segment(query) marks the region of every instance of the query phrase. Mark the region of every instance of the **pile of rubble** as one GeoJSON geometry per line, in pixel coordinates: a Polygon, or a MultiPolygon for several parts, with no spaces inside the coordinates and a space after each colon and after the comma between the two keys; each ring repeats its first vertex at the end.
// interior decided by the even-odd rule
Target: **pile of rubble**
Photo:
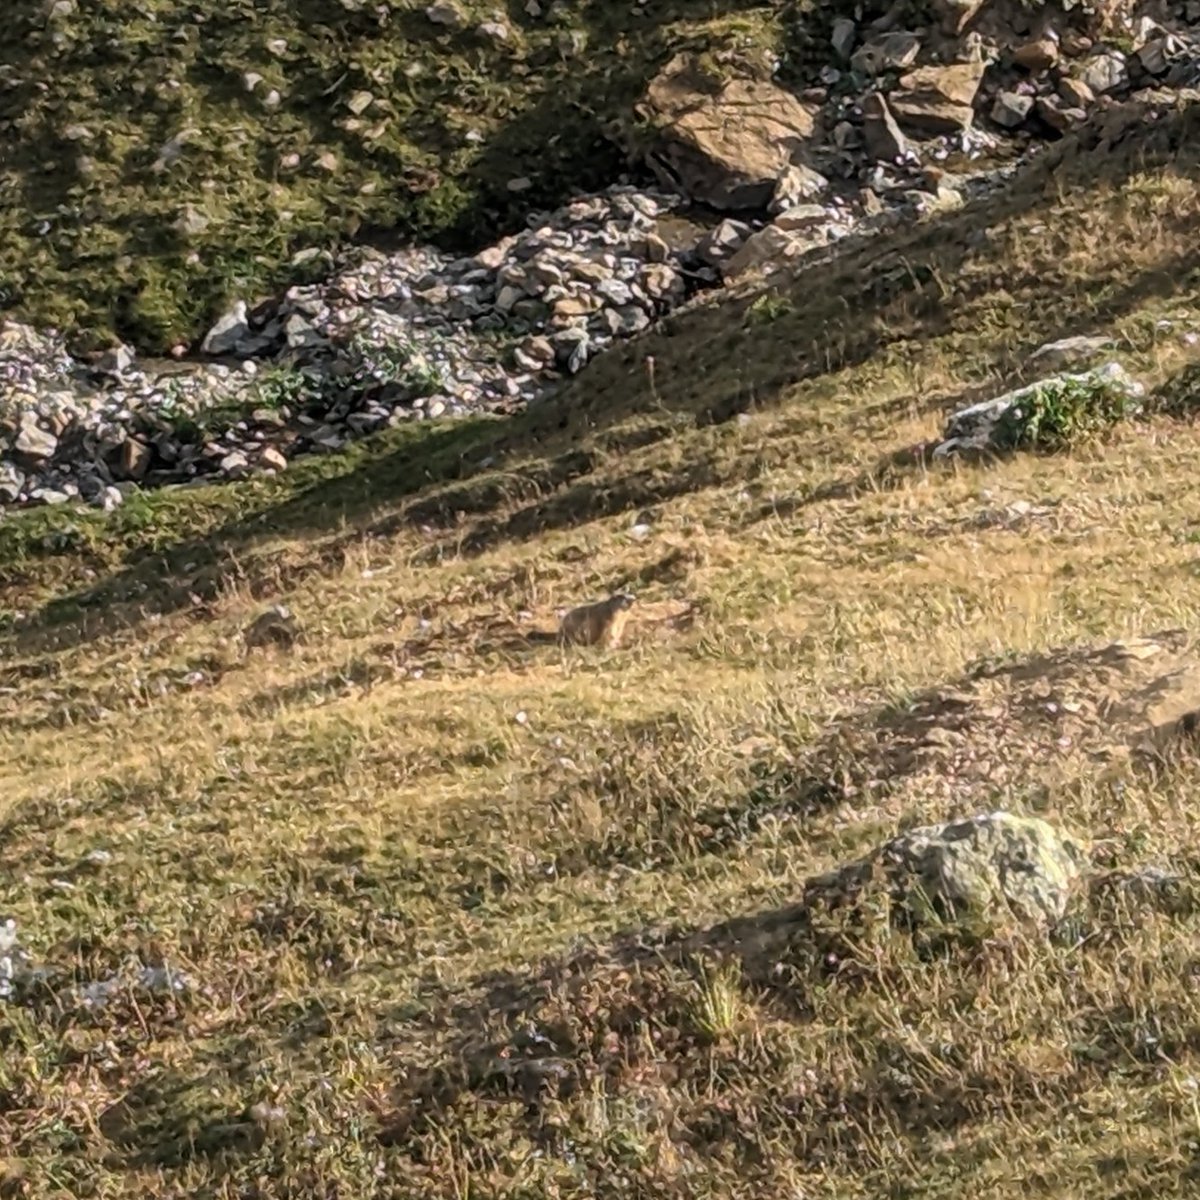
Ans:
{"type": "Polygon", "coordinates": [[[465,259],[420,246],[388,255],[359,249],[319,284],[292,287],[279,299],[254,308],[240,301],[212,327],[194,359],[142,361],[125,345],[85,361],[71,356],[63,338],[9,322],[0,327],[0,505],[59,504],[78,499],[107,509],[119,505],[132,488],[281,471],[298,454],[336,451],[349,440],[408,420],[484,412],[509,413],[546,396],[609,345],[636,335],[699,292],[758,269],[775,233],[788,229],[787,261],[878,225],[859,205],[836,196],[789,207],[769,225],[761,219],[698,222],[679,212],[680,197],[621,186],[530,218],[528,229],[465,259]]]}
{"type": "Polygon", "coordinates": [[[615,340],[635,335],[717,276],[701,255],[703,229],[693,228],[685,239],[660,237],[658,222],[678,204],[678,198],[616,187],[530,221],[528,229],[466,259],[418,247],[389,255],[359,251],[321,284],[290,288],[282,298],[251,311],[240,301],[210,330],[195,362],[142,362],[125,346],[85,363],[70,356],[63,339],[8,322],[0,332],[0,502],[58,503],[77,498],[105,506],[117,505],[130,485],[176,482],[283,468],[294,453],[335,450],[349,439],[404,420],[481,411],[509,411],[538,398],[615,340]]]}
{"type": "MultiPolygon", "coordinates": [[[[1116,0],[1098,7],[1085,2],[1032,5],[1001,0],[933,0],[942,23],[918,30],[899,27],[907,6],[893,3],[874,21],[828,16],[828,43],[811,47],[804,63],[787,64],[789,73],[807,77],[810,85],[798,91],[778,82],[785,64],[744,59],[732,50],[716,55],[719,79],[714,77],[712,55],[678,54],[650,84],[639,112],[649,131],[647,160],[663,187],[720,211],[738,212],[756,207],[787,215],[776,221],[775,256],[788,245],[783,234],[804,232],[797,209],[826,197],[831,189],[857,201],[868,214],[889,205],[899,193],[926,189],[946,203],[961,180],[1013,162],[1038,145],[1081,128],[1094,112],[1146,89],[1187,89],[1200,81],[1200,0],[1189,0],[1160,21],[1133,14],[1134,4],[1116,0]]],[[[798,18],[807,28],[823,18],[807,11],[798,18]]]]}

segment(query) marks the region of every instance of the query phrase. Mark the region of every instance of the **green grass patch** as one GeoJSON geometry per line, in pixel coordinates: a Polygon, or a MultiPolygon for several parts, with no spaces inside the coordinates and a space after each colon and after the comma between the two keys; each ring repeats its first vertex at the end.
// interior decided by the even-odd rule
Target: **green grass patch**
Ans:
{"type": "Polygon", "coordinates": [[[1048,381],[1032,388],[1015,404],[1004,413],[996,428],[994,440],[998,448],[1058,451],[1105,433],[1119,423],[1141,412],[1144,403],[1117,379],[1109,379],[1098,372],[1086,377],[1065,377],[1048,381]]]}

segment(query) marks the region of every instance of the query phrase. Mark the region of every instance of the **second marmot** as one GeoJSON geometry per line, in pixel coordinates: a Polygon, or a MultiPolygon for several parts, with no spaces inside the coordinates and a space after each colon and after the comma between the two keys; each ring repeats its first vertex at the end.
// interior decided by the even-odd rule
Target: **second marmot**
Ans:
{"type": "Polygon", "coordinates": [[[568,612],[561,620],[558,637],[561,644],[588,645],[602,645],[609,649],[614,649],[619,645],[635,599],[631,594],[617,593],[602,601],[578,607],[568,612]]]}

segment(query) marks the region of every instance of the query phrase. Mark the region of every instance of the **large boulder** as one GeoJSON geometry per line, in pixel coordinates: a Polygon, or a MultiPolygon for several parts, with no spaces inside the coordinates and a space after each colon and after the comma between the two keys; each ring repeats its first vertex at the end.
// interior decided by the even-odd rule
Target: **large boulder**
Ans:
{"type": "Polygon", "coordinates": [[[973,124],[974,104],[986,67],[985,63],[956,63],[948,65],[932,65],[919,68],[902,77],[897,88],[890,93],[888,99],[896,120],[904,131],[916,137],[935,137],[964,131],[973,124]]]}
{"type": "Polygon", "coordinates": [[[1057,374],[957,411],[947,421],[941,442],[932,450],[935,459],[962,452],[1003,451],[1027,444],[1052,445],[1055,440],[1069,436],[1069,430],[1054,428],[1052,418],[1061,419],[1069,407],[1079,428],[1098,428],[1116,416],[1134,412],[1144,392],[1144,386],[1132,379],[1119,363],[1111,362],[1082,374],[1057,374]],[[1054,405],[1044,404],[1044,397],[1052,395],[1058,399],[1054,405]]]}
{"type": "Polygon", "coordinates": [[[724,211],[762,209],[770,202],[778,179],[790,165],[798,162],[814,130],[814,115],[796,97],[767,80],[735,76],[716,84],[694,55],[679,54],[651,83],[639,111],[655,133],[646,159],[664,186],[692,199],[724,211]]]}
{"type": "Polygon", "coordinates": [[[978,920],[998,924],[1014,918],[1045,926],[1063,917],[1087,866],[1083,845],[1044,820],[1000,811],[910,830],[890,840],[862,860],[811,882],[808,899],[853,899],[879,884],[916,921],[978,920]]]}

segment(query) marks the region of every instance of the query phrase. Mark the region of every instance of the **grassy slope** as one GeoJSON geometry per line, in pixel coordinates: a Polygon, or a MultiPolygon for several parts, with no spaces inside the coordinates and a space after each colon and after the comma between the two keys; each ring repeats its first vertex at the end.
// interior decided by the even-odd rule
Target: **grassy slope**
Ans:
{"type": "Polygon", "coordinates": [[[43,0],[9,0],[7,37],[0,49],[0,305],[40,324],[54,324],[102,339],[113,330],[149,350],[194,336],[233,295],[253,299],[297,273],[288,264],[296,252],[383,230],[468,244],[520,221],[531,206],[561,202],[568,190],[604,186],[624,167],[615,128],[627,124],[646,81],[671,48],[688,45],[774,51],[784,38],[780,15],[771,5],[682,0],[638,7],[591,0],[559,0],[540,17],[529,16],[524,1],[461,0],[466,27],[451,31],[425,17],[426,0],[235,0],[208,8],[178,0],[96,0],[48,20],[43,0]],[[480,23],[500,17],[511,31],[501,43],[476,32],[480,23]],[[187,131],[176,162],[160,165],[162,148],[187,131]],[[350,103],[366,91],[375,102],[357,118],[350,103]],[[518,195],[507,184],[522,176],[533,186],[518,195]],[[247,72],[263,77],[252,93],[244,85],[247,72]],[[280,93],[276,108],[263,102],[271,89],[280,93]],[[192,230],[177,225],[190,212],[192,230]]]}
{"type": "Polygon", "coordinates": [[[0,528],[3,602],[33,619],[6,636],[0,680],[0,900],[37,956],[88,981],[134,958],[183,968],[196,985],[175,1001],[133,992],[92,1013],[58,987],[30,1008],[0,1008],[0,1151],[14,1195],[661,1196],[1158,1196],[1190,1194],[1199,1152],[1194,919],[1150,917],[1108,925],[1079,950],[999,937],[930,960],[898,937],[847,948],[838,973],[793,943],[755,939],[812,875],[905,823],[1000,805],[1047,810],[1121,861],[1189,864],[1195,767],[1101,784],[1081,755],[1026,762],[1034,786],[843,798],[806,788],[793,771],[835,717],[956,680],[975,659],[1200,622],[1194,580],[1200,433],[1161,416],[1066,456],[927,470],[904,451],[937,431],[947,408],[1018,375],[1023,355],[1047,338],[1108,329],[1129,366],[1152,380],[1176,376],[1192,352],[1158,322],[1196,322],[1200,154],[1191,112],[1141,136],[1059,150],[993,207],[906,232],[766,298],[747,293],[678,317],[648,339],[593,363],[560,401],[513,422],[428,429],[428,444],[379,444],[282,482],[159,495],[109,518],[36,512],[0,528]],[[639,585],[644,618],[625,652],[565,657],[525,633],[552,627],[554,608],[626,581],[639,585]],[[234,635],[270,597],[291,603],[309,636],[293,654],[240,657],[234,635]],[[700,932],[739,971],[702,984],[687,962],[634,949],[667,931],[700,932]],[[552,1040],[565,1087],[510,1069],[533,1030],[552,1040]],[[1020,499],[1051,510],[1014,528],[980,526],[979,515],[1020,499]],[[246,1114],[257,1102],[279,1105],[281,1120],[264,1125],[246,1114]],[[630,528],[647,511],[653,532],[639,541],[630,528]]]}

